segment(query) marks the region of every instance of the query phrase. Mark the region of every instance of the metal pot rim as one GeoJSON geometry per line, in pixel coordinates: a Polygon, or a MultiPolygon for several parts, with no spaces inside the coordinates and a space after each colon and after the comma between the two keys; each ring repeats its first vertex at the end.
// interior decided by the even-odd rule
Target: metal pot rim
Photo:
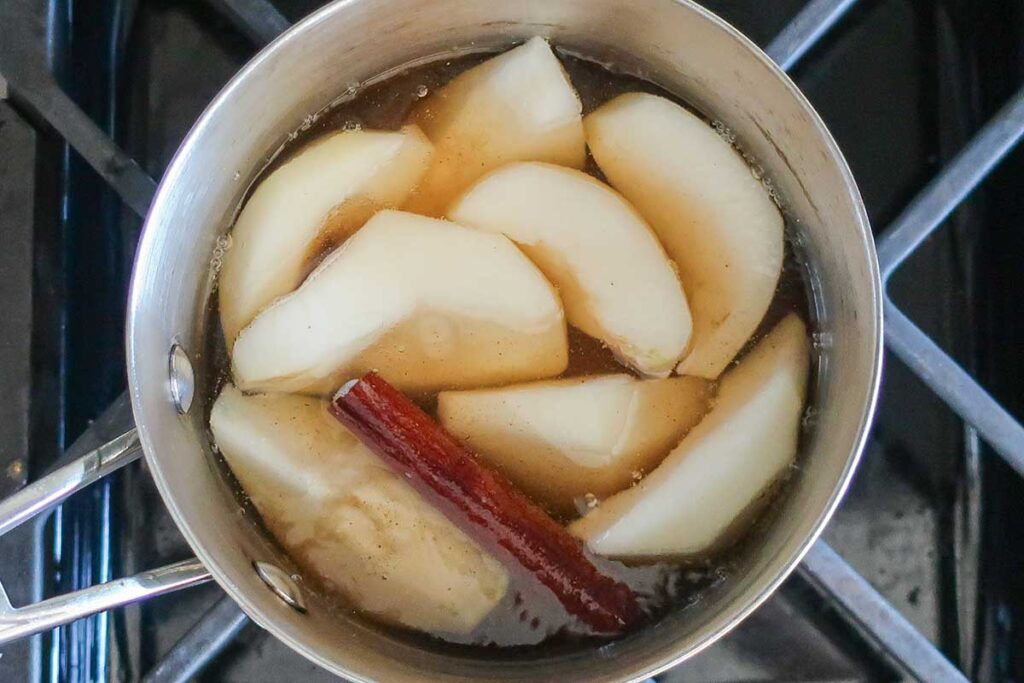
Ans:
{"type": "MultiPolygon", "coordinates": [[[[250,594],[234,581],[229,570],[221,564],[218,553],[205,546],[190,524],[188,514],[181,508],[173,487],[168,482],[161,459],[155,455],[161,448],[149,429],[143,393],[153,391],[152,383],[165,379],[142,376],[136,362],[139,349],[136,343],[140,322],[136,314],[146,295],[146,287],[139,284],[151,270],[161,268],[153,248],[152,225],[166,223],[166,215],[175,211],[169,200],[181,176],[189,171],[189,159],[200,135],[221,110],[232,107],[235,93],[247,80],[259,77],[261,69],[277,53],[291,49],[313,28],[332,19],[361,0],[339,0],[322,8],[291,28],[258,54],[228,82],[205,110],[177,151],[157,190],[138,249],[129,298],[126,338],[130,392],[140,440],[159,492],[181,531],[199,558],[220,585],[249,616],[293,649],[326,669],[337,672],[337,665],[302,640],[276,628],[272,617],[259,607],[250,594]]],[[[690,0],[663,0],[668,3],[684,6],[750,53],[782,83],[812,123],[831,157],[830,162],[841,172],[852,205],[856,207],[856,226],[869,276],[872,332],[870,336],[872,364],[869,385],[858,420],[858,438],[826,505],[819,513],[810,533],[771,577],[765,577],[756,596],[737,609],[716,615],[707,631],[696,645],[656,662],[634,676],[638,680],[659,673],[695,655],[718,640],[764,602],[790,574],[820,535],[846,490],[865,446],[876,405],[882,368],[882,287],[868,218],[853,177],[839,148],[811,105],[783,71],[751,41],[725,21],[690,0]]],[[[347,671],[346,675],[358,680],[369,680],[347,671]]]]}

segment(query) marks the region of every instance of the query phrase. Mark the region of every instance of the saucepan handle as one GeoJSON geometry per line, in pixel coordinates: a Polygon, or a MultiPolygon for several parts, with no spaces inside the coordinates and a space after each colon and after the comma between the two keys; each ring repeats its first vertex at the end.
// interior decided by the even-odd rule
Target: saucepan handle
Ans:
{"type": "MultiPolygon", "coordinates": [[[[200,562],[193,558],[157,569],[115,580],[18,608],[13,607],[0,584],[0,644],[19,639],[93,614],[208,581],[211,575],[200,562]]],[[[132,428],[32,483],[0,503],[0,536],[61,502],[71,495],[108,474],[139,458],[142,452],[136,429],[132,428]]]]}

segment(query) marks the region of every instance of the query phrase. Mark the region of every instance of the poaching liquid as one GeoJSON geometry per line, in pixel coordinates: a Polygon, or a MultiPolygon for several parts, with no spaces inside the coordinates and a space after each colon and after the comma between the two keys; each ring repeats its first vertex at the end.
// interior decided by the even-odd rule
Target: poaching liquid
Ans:
{"type": "MultiPolygon", "coordinates": [[[[629,585],[638,597],[646,619],[633,628],[643,628],[674,610],[685,609],[701,599],[703,592],[728,579],[734,565],[756,545],[760,530],[770,524],[788,485],[785,475],[758,498],[706,556],[627,565],[595,556],[594,562],[603,572],[629,585]]],[[[426,633],[386,626],[394,636],[438,649],[489,651],[506,655],[523,648],[523,654],[542,655],[588,647],[606,640],[577,627],[552,595],[537,586],[533,580],[509,568],[510,585],[503,599],[470,634],[426,633]]],[[[265,177],[314,140],[341,130],[397,130],[407,122],[413,106],[462,72],[494,55],[487,54],[444,59],[398,72],[384,80],[356,91],[353,96],[311,118],[291,136],[260,176],[265,177]]],[[[575,56],[558,55],[582,102],[584,115],[622,93],[645,92],[680,101],[651,83],[575,56]]],[[[786,252],[782,271],[772,304],[747,349],[787,314],[795,312],[811,325],[806,272],[793,245],[791,226],[786,225],[786,252]]],[[[559,377],[636,372],[618,361],[601,342],[569,326],[569,366],[559,377]]],[[[220,329],[207,334],[211,373],[206,382],[209,406],[230,377],[230,365],[220,329]]],[[[302,572],[303,557],[295,557],[303,584],[341,614],[353,611],[345,597],[326,587],[311,573],[302,572]]],[[[338,244],[330,239],[319,241],[308,255],[309,271],[338,244]]],[[[585,171],[601,181],[606,180],[589,152],[585,171]]],[[[436,394],[416,397],[423,408],[433,413],[436,409],[436,394]]],[[[247,512],[259,522],[258,515],[240,486],[236,488],[247,512]]],[[[209,321],[218,326],[215,295],[209,321]]],[[[578,500],[577,505],[581,513],[596,501],[578,500]]],[[[810,419],[804,419],[803,430],[810,428],[810,419]]]]}

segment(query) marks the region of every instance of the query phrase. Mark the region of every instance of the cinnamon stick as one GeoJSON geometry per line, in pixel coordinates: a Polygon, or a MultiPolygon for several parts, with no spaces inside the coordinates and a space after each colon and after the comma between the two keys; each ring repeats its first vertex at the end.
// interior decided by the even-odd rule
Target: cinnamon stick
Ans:
{"type": "Polygon", "coordinates": [[[554,594],[567,611],[599,633],[609,634],[621,632],[641,616],[635,595],[628,586],[601,573],[587,557],[580,542],[505,479],[487,467],[418,406],[374,372],[344,385],[331,402],[331,413],[401,475],[414,479],[453,505],[464,522],[498,544],[554,594]]]}

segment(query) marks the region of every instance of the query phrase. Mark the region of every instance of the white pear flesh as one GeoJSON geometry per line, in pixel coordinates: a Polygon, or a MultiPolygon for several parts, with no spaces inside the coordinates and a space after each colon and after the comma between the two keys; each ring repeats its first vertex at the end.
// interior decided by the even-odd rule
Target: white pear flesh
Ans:
{"type": "Polygon", "coordinates": [[[222,325],[229,347],[246,324],[275,299],[294,290],[308,273],[311,260],[325,247],[342,242],[365,222],[377,209],[399,206],[419,183],[428,167],[433,147],[417,126],[407,126],[398,131],[343,131],[314,142],[260,181],[239,215],[231,232],[231,245],[225,255],[219,278],[219,305],[222,325]]]}
{"type": "Polygon", "coordinates": [[[536,382],[492,389],[441,392],[438,396],[438,416],[443,426],[527,493],[550,509],[565,515],[575,511],[575,501],[589,493],[602,499],[630,485],[638,475],[651,470],[705,414],[711,394],[711,385],[703,379],[688,377],[640,380],[625,373],[536,382]]]}
{"type": "Polygon", "coordinates": [[[783,218],[768,193],[737,151],[704,121],[669,100],[649,94],[633,93],[619,96],[587,116],[584,122],[589,149],[611,185],[633,204],[654,229],[671,258],[676,262],[693,318],[693,337],[689,351],[677,368],[678,373],[714,379],[728,366],[756,329],[769,307],[780,275],[784,251],[783,218]]]}
{"type": "Polygon", "coordinates": [[[569,527],[571,532],[585,541],[588,547],[599,555],[623,558],[685,557],[697,555],[712,548],[720,539],[727,538],[735,522],[756,507],[764,493],[783,475],[795,458],[805,398],[809,363],[807,333],[804,323],[794,314],[784,319],[723,377],[713,409],[648,476],[636,486],[611,496],[569,527]]]}
{"type": "Polygon", "coordinates": [[[399,389],[416,393],[451,388],[473,388],[556,376],[568,366],[568,346],[564,314],[557,294],[538,269],[505,237],[466,228],[453,223],[397,211],[382,211],[325,260],[296,291],[271,305],[240,333],[232,352],[233,378],[242,390],[330,394],[344,381],[374,369],[399,389]]]}
{"type": "Polygon", "coordinates": [[[461,74],[415,106],[410,120],[420,126],[436,147],[433,162],[424,181],[404,208],[416,213],[439,217],[451,201],[475,180],[494,168],[513,161],[538,160],[582,169],[586,155],[581,116],[581,103],[567,75],[544,38],[536,37],[461,74]]]}
{"type": "Polygon", "coordinates": [[[503,567],[382,463],[328,413],[326,403],[314,398],[279,394],[246,396],[228,384],[213,405],[210,423],[218,448],[273,535],[301,567],[346,597],[353,605],[391,623],[431,632],[468,633],[491,611],[505,593],[509,579],[503,567]]]}
{"type": "Polygon", "coordinates": [[[506,165],[481,179],[449,208],[448,217],[463,225],[506,235],[520,246],[559,290],[569,323],[606,344],[619,359],[647,376],[666,377],[686,350],[692,327],[687,301],[677,274],[654,233],[628,202],[612,189],[583,172],[544,163],[524,162],[506,165]]]}

